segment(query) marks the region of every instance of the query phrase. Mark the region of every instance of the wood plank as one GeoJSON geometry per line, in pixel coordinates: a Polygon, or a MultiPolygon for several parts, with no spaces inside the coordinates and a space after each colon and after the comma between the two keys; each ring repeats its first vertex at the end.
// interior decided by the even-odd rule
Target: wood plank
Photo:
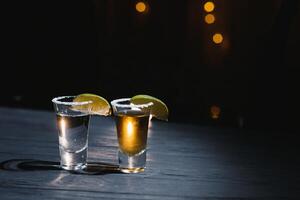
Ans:
{"type": "MultiPolygon", "coordinates": [[[[59,170],[28,170],[20,169],[14,170],[0,169],[0,199],[36,199],[42,197],[48,199],[62,198],[69,199],[92,199],[96,198],[121,199],[276,199],[281,198],[285,199],[300,197],[300,172],[299,141],[297,135],[292,133],[278,134],[273,134],[230,129],[220,129],[154,121],[150,128],[149,137],[149,149],[147,153],[147,168],[144,173],[136,174],[117,174],[111,173],[91,175],[73,174],[59,170]]],[[[12,159],[30,159],[59,162],[58,146],[53,112],[47,112],[4,108],[0,108],[0,162],[12,159]]],[[[109,117],[93,117],[91,123],[89,142],[89,162],[116,164],[117,142],[113,119],[109,117]]]]}

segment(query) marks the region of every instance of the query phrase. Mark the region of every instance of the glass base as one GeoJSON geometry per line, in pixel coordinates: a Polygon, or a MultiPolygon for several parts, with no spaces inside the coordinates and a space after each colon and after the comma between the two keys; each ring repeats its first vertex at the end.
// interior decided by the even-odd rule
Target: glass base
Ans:
{"type": "Polygon", "coordinates": [[[145,168],[120,168],[120,172],[121,171],[124,173],[137,173],[144,172],[145,168]]]}
{"type": "Polygon", "coordinates": [[[62,165],[61,163],[61,168],[65,170],[72,171],[77,171],[85,169],[87,166],[87,164],[83,164],[71,165],[62,165]]]}
{"type": "Polygon", "coordinates": [[[119,150],[118,154],[119,166],[120,170],[125,173],[136,173],[143,172],[145,168],[146,162],[146,150],[138,154],[133,156],[129,156],[123,153],[119,150]]]}
{"type": "Polygon", "coordinates": [[[82,170],[86,168],[87,164],[87,149],[86,147],[82,150],[78,152],[74,152],[74,153],[64,151],[62,147],[60,147],[60,154],[61,158],[60,165],[62,169],[74,171],[78,170],[82,170]]]}

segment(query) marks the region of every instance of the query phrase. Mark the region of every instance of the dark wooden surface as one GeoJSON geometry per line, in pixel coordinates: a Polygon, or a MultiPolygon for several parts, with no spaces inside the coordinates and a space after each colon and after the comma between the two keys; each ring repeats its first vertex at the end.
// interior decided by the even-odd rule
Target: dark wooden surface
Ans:
{"type": "MultiPolygon", "coordinates": [[[[299,138],[296,133],[274,133],[212,128],[154,121],[150,128],[148,146],[149,146],[146,172],[138,174],[123,174],[97,167],[94,174],[74,174],[53,168],[31,167],[23,167],[26,158],[37,162],[46,161],[58,162],[59,158],[57,133],[55,128],[54,113],[47,112],[4,108],[0,108],[0,160],[1,164],[0,175],[0,199],[107,199],[239,199],[300,199],[300,171],[299,138]]],[[[89,162],[94,162],[100,164],[116,164],[117,143],[113,120],[111,117],[92,117],[89,141],[89,162]]]]}

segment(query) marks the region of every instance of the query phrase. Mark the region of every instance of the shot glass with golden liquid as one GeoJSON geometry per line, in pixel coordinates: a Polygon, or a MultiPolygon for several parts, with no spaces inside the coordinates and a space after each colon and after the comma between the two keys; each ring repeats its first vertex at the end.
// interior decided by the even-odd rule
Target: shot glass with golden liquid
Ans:
{"type": "Polygon", "coordinates": [[[152,103],[142,104],[137,105],[130,103],[130,98],[125,98],[121,99],[117,99],[111,102],[111,103],[115,117],[116,128],[119,146],[118,157],[119,164],[120,170],[126,173],[136,173],[144,171],[146,163],[146,159],[148,127],[150,112],[152,103]]]}

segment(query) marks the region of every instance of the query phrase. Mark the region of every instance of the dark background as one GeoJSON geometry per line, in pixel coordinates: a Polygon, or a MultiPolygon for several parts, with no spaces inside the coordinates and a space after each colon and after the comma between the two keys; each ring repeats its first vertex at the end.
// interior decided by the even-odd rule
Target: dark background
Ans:
{"type": "Polygon", "coordinates": [[[135,9],[136,0],[47,1],[5,1],[0,3],[1,15],[1,85],[0,106],[52,110],[51,99],[56,96],[65,95],[74,95],[88,92],[98,94],[109,100],[121,97],[128,97],[138,94],[147,94],[160,98],[168,105],[170,112],[170,121],[192,123],[225,127],[237,127],[253,129],[298,130],[299,102],[297,98],[299,91],[299,57],[300,17],[298,0],[242,0],[223,0],[213,1],[216,7],[212,13],[216,16],[215,24],[209,25],[204,22],[205,12],[202,7],[206,1],[200,0],[144,0],[149,9],[144,13],[138,13],[135,9]],[[212,35],[217,32],[222,33],[225,38],[221,44],[212,43],[212,35]],[[221,111],[217,119],[212,119],[211,106],[217,106],[221,111]]]}

